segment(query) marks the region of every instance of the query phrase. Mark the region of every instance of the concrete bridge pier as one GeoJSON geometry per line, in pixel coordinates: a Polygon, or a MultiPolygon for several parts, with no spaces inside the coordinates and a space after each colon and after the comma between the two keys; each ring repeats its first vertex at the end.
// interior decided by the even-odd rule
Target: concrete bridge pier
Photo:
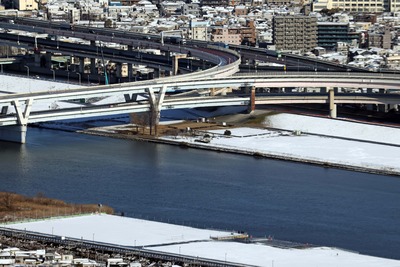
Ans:
{"type": "Polygon", "coordinates": [[[35,66],[43,67],[41,65],[41,59],[42,55],[39,53],[35,53],[34,56],[34,60],[35,66]]]}
{"type": "Polygon", "coordinates": [[[0,127],[0,140],[13,142],[22,143],[20,144],[26,143],[26,136],[28,120],[33,100],[30,98],[29,100],[23,101],[25,105],[24,110],[22,110],[21,101],[12,101],[12,105],[14,106],[16,113],[17,117],[18,125],[8,126],[4,126],[0,127]]]}
{"type": "Polygon", "coordinates": [[[122,79],[122,63],[116,63],[116,77],[120,79],[121,77],[122,79]]]}
{"type": "Polygon", "coordinates": [[[150,106],[150,116],[151,123],[150,127],[154,126],[154,135],[158,135],[158,125],[159,123],[161,110],[163,102],[167,88],[167,86],[163,85],[160,89],[157,96],[156,96],[152,87],[149,87],[147,90],[149,94],[150,106]]]}
{"type": "Polygon", "coordinates": [[[127,51],[132,52],[133,50],[133,45],[128,45],[127,47],[127,51]]]}
{"type": "Polygon", "coordinates": [[[378,105],[378,110],[379,112],[383,112],[385,113],[389,111],[389,105],[385,104],[378,104],[377,107],[378,105]]]}
{"type": "Polygon", "coordinates": [[[172,65],[172,75],[177,75],[179,66],[178,60],[181,58],[185,58],[188,56],[185,54],[178,54],[180,55],[175,55],[173,56],[172,65]]]}
{"type": "Polygon", "coordinates": [[[0,127],[0,140],[4,141],[20,143],[22,144],[26,143],[26,138],[27,126],[25,125],[14,125],[12,126],[4,126],[0,127]]]}
{"type": "Polygon", "coordinates": [[[133,67],[131,63],[129,63],[127,64],[128,70],[128,81],[131,82],[133,77],[133,67]]]}
{"type": "Polygon", "coordinates": [[[96,58],[90,58],[90,73],[93,74],[98,74],[98,71],[96,67],[96,58]]]}
{"type": "Polygon", "coordinates": [[[252,88],[251,86],[250,95],[250,101],[249,105],[250,104],[248,108],[248,112],[250,113],[254,112],[256,107],[255,102],[255,97],[256,93],[255,95],[256,88],[253,86],[252,88]]]}
{"type": "Polygon", "coordinates": [[[84,66],[85,66],[84,61],[85,58],[83,57],[79,57],[79,73],[84,73],[84,69],[85,71],[84,66]]]}
{"type": "Polygon", "coordinates": [[[52,67],[52,53],[50,52],[46,52],[45,57],[45,66],[47,69],[51,69],[52,67]]]}
{"type": "Polygon", "coordinates": [[[42,67],[42,68],[46,68],[50,69],[52,66],[52,60],[51,62],[52,55],[50,52],[46,52],[45,55],[44,55],[40,53],[35,53],[34,56],[34,60],[35,66],[42,67]]]}
{"type": "Polygon", "coordinates": [[[332,89],[330,89],[329,92],[329,101],[330,117],[332,118],[336,118],[337,116],[337,107],[335,103],[334,102],[334,97],[335,91],[332,89]]]}
{"type": "Polygon", "coordinates": [[[158,78],[160,78],[160,69],[158,68],[154,68],[153,71],[153,79],[158,78]]]}

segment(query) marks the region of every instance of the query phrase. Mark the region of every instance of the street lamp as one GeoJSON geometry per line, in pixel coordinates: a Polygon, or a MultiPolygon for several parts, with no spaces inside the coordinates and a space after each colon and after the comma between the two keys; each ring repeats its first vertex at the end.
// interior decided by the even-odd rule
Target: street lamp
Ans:
{"type": "Polygon", "coordinates": [[[77,72],[76,74],[79,76],[79,85],[81,85],[81,74],[77,72]]]}
{"type": "Polygon", "coordinates": [[[27,69],[27,75],[29,78],[29,67],[27,65],[23,66],[27,69]]]}

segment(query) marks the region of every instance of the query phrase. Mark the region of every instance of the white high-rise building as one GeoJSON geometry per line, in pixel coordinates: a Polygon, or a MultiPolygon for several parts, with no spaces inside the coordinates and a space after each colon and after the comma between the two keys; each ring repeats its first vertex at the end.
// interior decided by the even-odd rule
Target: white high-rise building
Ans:
{"type": "MultiPolygon", "coordinates": [[[[384,5],[385,1],[392,1],[390,0],[319,0],[313,3],[313,11],[320,11],[325,8],[328,9],[338,8],[343,11],[350,12],[366,12],[379,13],[384,12],[384,5]]],[[[391,0],[396,1],[400,2],[400,0],[391,0]]]]}

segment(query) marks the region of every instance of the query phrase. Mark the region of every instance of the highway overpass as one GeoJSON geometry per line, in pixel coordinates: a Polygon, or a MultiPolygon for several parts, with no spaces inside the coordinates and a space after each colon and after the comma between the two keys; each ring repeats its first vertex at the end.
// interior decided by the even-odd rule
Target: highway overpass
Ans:
{"type": "Polygon", "coordinates": [[[178,81],[172,77],[140,82],[72,89],[66,91],[13,94],[0,96],[0,107],[13,106],[14,112],[4,114],[0,119],[0,138],[25,143],[26,127],[29,123],[120,114],[136,112],[153,112],[157,123],[161,110],[187,108],[243,105],[253,107],[260,104],[329,103],[331,117],[336,117],[336,104],[385,104],[396,105],[400,104],[400,94],[392,92],[400,92],[400,79],[397,75],[369,74],[362,73],[349,75],[345,73],[288,73],[284,74],[272,73],[245,75],[214,79],[196,79],[192,81],[190,77],[178,81]],[[38,109],[34,106],[47,106],[40,103],[52,101],[66,101],[74,99],[103,98],[112,96],[118,96],[126,101],[115,103],[108,103],[104,105],[88,104],[76,108],[60,109],[38,109]],[[229,94],[222,96],[211,96],[185,97],[173,95],[179,92],[194,90],[205,90],[211,91],[217,88],[228,88],[232,89],[247,88],[248,94],[229,94]],[[324,93],[319,94],[303,92],[277,95],[260,94],[256,93],[257,88],[303,87],[328,88],[324,93]],[[335,94],[333,89],[338,87],[351,88],[355,91],[361,88],[366,89],[368,94],[353,93],[345,95],[335,94]],[[148,101],[137,101],[135,96],[139,94],[148,96],[148,101]],[[373,88],[387,93],[372,93],[373,88]]]}

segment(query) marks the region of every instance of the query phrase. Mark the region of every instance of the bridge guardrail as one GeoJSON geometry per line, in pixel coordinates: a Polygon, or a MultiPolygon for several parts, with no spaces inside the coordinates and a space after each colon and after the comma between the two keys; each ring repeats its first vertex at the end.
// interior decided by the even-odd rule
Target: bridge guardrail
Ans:
{"type": "Polygon", "coordinates": [[[361,72],[362,73],[354,72],[298,72],[294,71],[280,72],[263,72],[257,71],[259,72],[253,72],[249,73],[245,72],[237,73],[232,76],[237,77],[237,76],[246,77],[269,76],[306,76],[308,75],[326,77],[326,76],[343,77],[362,77],[366,79],[373,77],[380,78],[387,78],[400,79],[400,76],[396,74],[386,73],[366,73],[368,74],[361,72]]]}

